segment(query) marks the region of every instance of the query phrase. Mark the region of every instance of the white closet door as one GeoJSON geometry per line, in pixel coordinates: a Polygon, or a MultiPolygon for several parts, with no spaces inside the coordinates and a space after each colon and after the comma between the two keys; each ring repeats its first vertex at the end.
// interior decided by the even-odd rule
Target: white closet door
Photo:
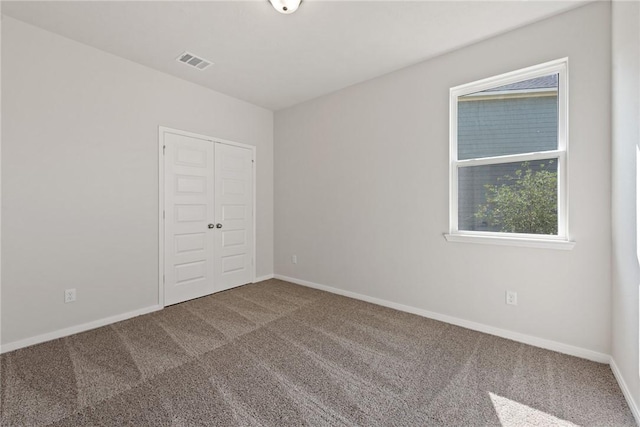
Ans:
{"type": "Polygon", "coordinates": [[[215,147],[215,215],[217,223],[215,237],[215,290],[219,291],[252,282],[253,243],[253,167],[252,150],[216,142],[215,147]]]}
{"type": "Polygon", "coordinates": [[[214,144],[210,141],[182,135],[164,132],[165,170],[164,182],[165,190],[165,229],[164,256],[165,306],[210,294],[214,292],[214,236],[217,231],[214,227],[214,144]]]}

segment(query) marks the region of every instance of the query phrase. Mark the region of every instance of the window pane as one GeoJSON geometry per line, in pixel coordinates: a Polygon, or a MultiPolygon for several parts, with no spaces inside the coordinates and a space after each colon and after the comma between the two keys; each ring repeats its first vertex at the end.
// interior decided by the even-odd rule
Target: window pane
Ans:
{"type": "Polygon", "coordinates": [[[553,74],[498,87],[467,95],[458,98],[458,159],[460,160],[558,149],[558,74],[553,74]]]}
{"type": "Polygon", "coordinates": [[[458,230],[556,235],[558,231],[557,201],[558,197],[557,180],[557,159],[544,160],[458,168],[458,230]]]}

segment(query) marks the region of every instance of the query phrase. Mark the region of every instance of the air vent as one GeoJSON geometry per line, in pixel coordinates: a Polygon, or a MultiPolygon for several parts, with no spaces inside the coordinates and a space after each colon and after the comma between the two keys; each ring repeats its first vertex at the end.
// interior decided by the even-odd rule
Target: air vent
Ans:
{"type": "Polygon", "coordinates": [[[212,62],[206,60],[193,54],[188,52],[184,52],[176,59],[177,61],[198,69],[203,70],[212,65],[212,62]]]}

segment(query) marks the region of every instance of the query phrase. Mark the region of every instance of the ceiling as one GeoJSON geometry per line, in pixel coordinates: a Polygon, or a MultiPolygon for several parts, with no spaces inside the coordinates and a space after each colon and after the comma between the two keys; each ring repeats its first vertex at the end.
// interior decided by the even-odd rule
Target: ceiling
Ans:
{"type": "Polygon", "coordinates": [[[557,1],[534,0],[470,1],[339,1],[305,0],[297,12],[287,16],[277,13],[266,0],[234,1],[43,1],[2,2],[2,13],[116,55],[231,96],[273,110],[279,110],[419,62],[452,50],[584,4],[581,0],[557,1]],[[213,65],[202,71],[178,63],[175,58],[186,50],[213,61],[213,65]]]}

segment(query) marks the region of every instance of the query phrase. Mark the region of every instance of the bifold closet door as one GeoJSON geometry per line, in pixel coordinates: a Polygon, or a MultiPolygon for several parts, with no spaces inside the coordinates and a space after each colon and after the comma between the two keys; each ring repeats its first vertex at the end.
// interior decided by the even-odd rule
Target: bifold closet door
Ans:
{"type": "Polygon", "coordinates": [[[215,247],[214,281],[216,292],[252,282],[253,278],[253,167],[252,150],[222,143],[215,143],[215,212],[216,222],[215,247]]]}
{"type": "Polygon", "coordinates": [[[165,225],[164,262],[165,306],[210,294],[215,291],[214,280],[214,236],[215,232],[214,195],[214,144],[210,141],[182,135],[164,132],[164,158],[165,170],[164,183],[165,195],[164,219],[165,225]]]}

